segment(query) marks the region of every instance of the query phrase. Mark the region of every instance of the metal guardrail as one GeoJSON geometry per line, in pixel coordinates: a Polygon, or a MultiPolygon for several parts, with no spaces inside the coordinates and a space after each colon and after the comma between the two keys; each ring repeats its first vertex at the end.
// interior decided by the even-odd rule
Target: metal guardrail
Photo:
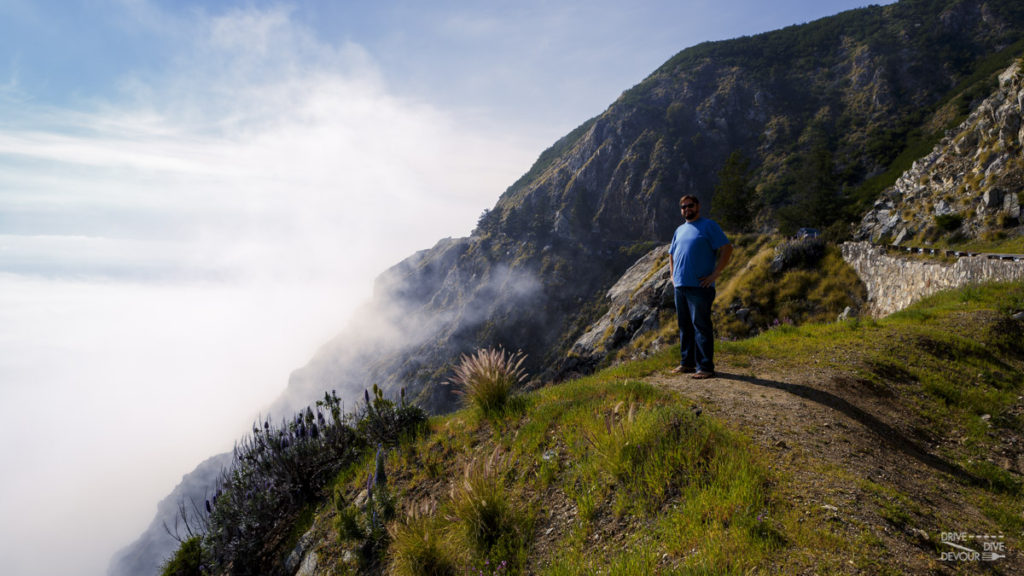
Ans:
{"type": "Polygon", "coordinates": [[[897,251],[918,254],[949,257],[984,257],[991,260],[1011,261],[1018,262],[1024,262],[1024,254],[1010,254],[984,253],[967,251],[947,250],[927,248],[901,246],[889,244],[881,246],[888,251],[897,251]]]}

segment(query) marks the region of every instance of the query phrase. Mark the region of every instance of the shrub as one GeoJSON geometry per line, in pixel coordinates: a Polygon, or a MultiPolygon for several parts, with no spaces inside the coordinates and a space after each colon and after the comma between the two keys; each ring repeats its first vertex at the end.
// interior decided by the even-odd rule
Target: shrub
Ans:
{"type": "Polygon", "coordinates": [[[469,403],[475,404],[487,415],[498,415],[506,406],[514,389],[526,379],[525,370],[521,367],[526,357],[522,352],[511,354],[499,349],[481,349],[471,356],[463,355],[459,365],[455,369],[455,374],[450,383],[458,387],[469,403]]]}
{"type": "Polygon", "coordinates": [[[397,445],[401,439],[424,430],[428,418],[422,409],[406,402],[404,389],[398,401],[388,400],[375,385],[373,399],[366,393],[366,405],[358,413],[343,413],[340,398],[333,392],[325,394],[323,400],[275,426],[269,418],[253,426],[252,433],[236,443],[232,465],[220,476],[216,496],[205,503],[206,514],[193,504],[194,513],[182,504],[179,514],[187,532],[176,556],[195,552],[190,546],[199,546],[205,570],[227,575],[271,573],[280,560],[280,552],[294,536],[294,526],[302,511],[319,501],[325,489],[342,468],[351,464],[363,455],[368,444],[378,446],[378,454],[368,487],[370,522],[360,525],[358,516],[351,514],[339,499],[339,532],[361,531],[366,557],[376,557],[388,540],[383,519],[393,515],[394,504],[387,490],[382,457],[386,448],[397,445]]]}
{"type": "Polygon", "coordinates": [[[178,549],[162,568],[161,576],[202,576],[203,572],[202,553],[202,541],[201,536],[196,535],[186,540],[182,541],[178,549]]]}
{"type": "Polygon", "coordinates": [[[369,391],[364,391],[365,404],[357,426],[358,430],[371,445],[380,445],[386,447],[395,447],[405,436],[414,436],[422,432],[428,419],[426,412],[421,408],[406,401],[405,388],[401,389],[399,401],[395,401],[385,398],[381,389],[375,383],[372,400],[369,391]]]}
{"type": "Polygon", "coordinates": [[[775,255],[772,261],[771,269],[773,273],[778,274],[795,267],[806,268],[814,268],[827,252],[824,240],[818,237],[789,240],[782,243],[775,248],[775,255]]]}
{"type": "Polygon", "coordinates": [[[362,451],[363,441],[349,424],[349,417],[342,415],[339,398],[332,392],[316,405],[316,411],[311,407],[276,426],[268,419],[235,445],[233,465],[221,477],[217,496],[213,501],[204,543],[210,550],[211,561],[219,573],[238,574],[264,573],[276,562],[278,550],[290,535],[292,524],[304,506],[317,500],[322,490],[343,466],[353,461],[362,451]]]}
{"type": "Polygon", "coordinates": [[[943,214],[935,216],[935,224],[938,229],[944,232],[951,232],[960,228],[963,222],[963,216],[959,214],[943,214]]]}

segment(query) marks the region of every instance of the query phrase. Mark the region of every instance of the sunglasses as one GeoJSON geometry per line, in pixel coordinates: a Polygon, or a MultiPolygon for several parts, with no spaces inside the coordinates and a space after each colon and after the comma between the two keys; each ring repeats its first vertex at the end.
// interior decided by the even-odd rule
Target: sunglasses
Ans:
{"type": "Polygon", "coordinates": [[[697,205],[694,203],[686,203],[688,204],[684,204],[680,205],[680,208],[684,210],[687,209],[692,208],[697,205]]]}

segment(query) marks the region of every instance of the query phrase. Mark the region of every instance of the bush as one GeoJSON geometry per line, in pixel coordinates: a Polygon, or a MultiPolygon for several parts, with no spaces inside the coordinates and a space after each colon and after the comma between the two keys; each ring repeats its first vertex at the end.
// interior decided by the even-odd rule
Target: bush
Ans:
{"type": "Polygon", "coordinates": [[[824,256],[826,252],[825,241],[818,236],[785,241],[775,248],[775,255],[772,261],[771,269],[773,273],[778,274],[792,268],[814,268],[824,256]]]}
{"type": "Polygon", "coordinates": [[[951,232],[957,230],[963,224],[963,216],[960,214],[943,214],[935,216],[935,223],[938,229],[944,232],[951,232]]]}
{"type": "Polygon", "coordinates": [[[202,553],[202,537],[197,535],[181,542],[180,546],[173,556],[165,564],[161,572],[161,576],[202,576],[203,572],[202,553]]]}
{"type": "Polygon", "coordinates": [[[378,457],[368,486],[370,521],[360,525],[357,517],[340,506],[339,532],[360,530],[359,536],[365,540],[364,557],[377,557],[388,541],[383,521],[393,515],[394,504],[386,488],[382,455],[385,449],[396,445],[404,438],[423,431],[428,418],[422,409],[406,402],[404,389],[398,401],[387,400],[378,386],[373,387],[373,399],[366,393],[366,405],[357,413],[343,413],[340,399],[334,392],[326,393],[321,401],[275,426],[269,418],[253,426],[252,433],[236,443],[232,465],[220,476],[216,496],[205,503],[206,515],[196,505],[194,514],[182,503],[179,515],[184,522],[188,540],[184,539],[167,574],[190,574],[179,566],[197,566],[189,558],[202,553],[203,570],[228,575],[273,573],[281,558],[280,552],[287,547],[301,513],[319,501],[328,485],[341,469],[361,458],[369,444],[378,446],[378,457]]]}
{"type": "Polygon", "coordinates": [[[428,420],[426,412],[421,408],[407,402],[404,387],[400,393],[400,397],[398,402],[385,398],[381,389],[374,384],[372,400],[369,391],[364,391],[365,404],[358,425],[358,430],[372,446],[396,447],[405,436],[415,436],[421,432],[428,420]]]}
{"type": "Polygon", "coordinates": [[[450,383],[458,387],[469,403],[475,404],[487,415],[499,415],[508,403],[514,389],[526,379],[525,370],[521,367],[526,357],[522,352],[510,354],[500,349],[482,349],[470,356],[463,355],[450,383]]]}
{"type": "Polygon", "coordinates": [[[253,428],[252,432],[235,445],[233,466],[222,475],[217,496],[213,501],[204,543],[209,548],[212,563],[221,572],[232,574],[263,574],[278,558],[277,552],[289,536],[294,521],[303,507],[317,500],[326,486],[343,466],[353,461],[361,454],[365,442],[349,424],[349,417],[342,415],[339,398],[332,392],[316,405],[316,411],[311,407],[276,426],[268,419],[253,428]]]}

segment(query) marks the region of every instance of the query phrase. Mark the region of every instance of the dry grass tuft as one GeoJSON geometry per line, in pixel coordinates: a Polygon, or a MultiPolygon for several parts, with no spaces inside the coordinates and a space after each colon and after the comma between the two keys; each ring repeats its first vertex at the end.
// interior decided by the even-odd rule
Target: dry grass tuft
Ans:
{"type": "Polygon", "coordinates": [[[526,358],[522,352],[508,353],[502,349],[479,349],[475,354],[462,356],[460,363],[455,369],[455,374],[450,383],[457,386],[466,399],[466,403],[476,405],[488,416],[498,415],[504,410],[515,388],[528,378],[522,365],[526,358]]]}

